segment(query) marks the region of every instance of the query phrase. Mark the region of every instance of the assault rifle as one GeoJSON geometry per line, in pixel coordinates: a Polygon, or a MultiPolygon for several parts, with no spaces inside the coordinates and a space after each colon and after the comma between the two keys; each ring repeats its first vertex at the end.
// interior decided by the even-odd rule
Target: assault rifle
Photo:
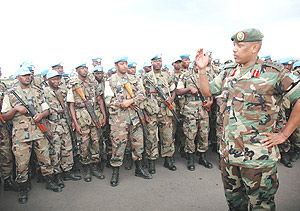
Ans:
{"type": "Polygon", "coordinates": [[[149,85],[152,85],[155,89],[159,96],[163,99],[164,103],[169,109],[171,111],[177,122],[181,122],[180,121],[172,104],[171,104],[166,101],[167,100],[167,96],[164,93],[162,89],[158,86],[156,86],[152,81],[148,80],[150,79],[146,76],[143,78],[151,84],[149,85]]]}
{"type": "Polygon", "coordinates": [[[4,120],[2,115],[0,111],[0,120],[5,127],[10,137],[12,135],[12,131],[10,125],[4,120]]]}
{"type": "MultiPolygon", "coordinates": [[[[203,96],[200,90],[200,89],[195,82],[192,76],[187,77],[190,78],[192,81],[195,87],[197,88],[198,92],[198,98],[199,96],[204,106],[208,103],[207,102],[203,96]]],[[[210,110],[210,107],[205,109],[208,111],[210,110]]]]}

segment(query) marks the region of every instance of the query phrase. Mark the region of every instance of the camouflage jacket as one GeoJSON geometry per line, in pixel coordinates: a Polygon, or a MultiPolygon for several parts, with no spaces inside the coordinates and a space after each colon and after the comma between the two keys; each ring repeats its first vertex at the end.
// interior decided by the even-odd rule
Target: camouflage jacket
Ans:
{"type": "MultiPolygon", "coordinates": [[[[167,107],[164,103],[163,99],[156,93],[152,92],[156,89],[151,84],[144,79],[144,86],[146,97],[146,101],[145,99],[144,105],[146,112],[150,115],[158,115],[158,117],[166,116],[173,116],[169,109],[167,107]]],[[[169,74],[162,72],[156,74],[152,71],[146,74],[146,75],[150,81],[161,88],[166,96],[171,96],[171,92],[175,90],[176,86],[175,87],[175,83],[169,75],[169,74]]],[[[173,101],[173,105],[175,108],[175,105],[173,101]]]]}
{"type": "Polygon", "coordinates": [[[211,65],[207,67],[206,70],[207,74],[209,78],[209,81],[212,81],[220,72],[220,71],[219,67],[212,65],[211,65]]]}
{"type": "Polygon", "coordinates": [[[113,74],[108,83],[105,87],[106,102],[109,110],[110,118],[110,123],[115,115],[119,118],[124,119],[125,116],[125,122],[129,124],[131,123],[134,125],[138,124],[140,121],[135,110],[131,109],[130,107],[122,108],[121,105],[124,100],[133,99],[136,105],[140,106],[140,105],[145,99],[140,82],[138,78],[132,75],[126,74],[126,77],[121,77],[117,74],[113,74]],[[125,88],[124,84],[130,82],[135,97],[131,98],[128,92],[125,88]]]}
{"type": "Polygon", "coordinates": [[[295,102],[300,96],[300,82],[293,88],[294,81],[290,78],[288,70],[284,69],[282,65],[275,63],[258,60],[251,70],[242,74],[240,66],[236,64],[231,64],[224,69],[210,84],[210,89],[213,95],[217,95],[221,94],[221,98],[224,102],[220,108],[220,113],[223,113],[224,123],[223,132],[220,147],[220,152],[222,157],[231,164],[251,168],[263,168],[274,165],[279,157],[278,147],[276,146],[269,149],[263,146],[259,141],[266,137],[259,134],[263,132],[271,132],[275,131],[276,123],[283,96],[286,96],[291,102],[295,102]]]}

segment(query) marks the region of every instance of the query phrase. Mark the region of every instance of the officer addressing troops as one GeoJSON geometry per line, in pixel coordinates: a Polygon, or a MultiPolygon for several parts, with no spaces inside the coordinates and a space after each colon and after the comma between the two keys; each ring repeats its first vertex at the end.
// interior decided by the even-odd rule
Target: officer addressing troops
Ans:
{"type": "Polygon", "coordinates": [[[291,79],[289,71],[281,65],[271,62],[264,62],[257,57],[262,44],[263,35],[258,29],[250,28],[238,32],[231,37],[234,45],[233,49],[234,57],[236,64],[230,64],[209,84],[205,69],[208,63],[209,57],[203,55],[203,49],[199,50],[196,56],[196,61],[199,68],[200,87],[202,94],[206,97],[221,94],[221,98],[224,102],[220,109],[223,114],[223,133],[220,146],[222,177],[227,202],[230,210],[248,210],[249,203],[252,210],[258,209],[275,210],[274,196],[278,188],[277,167],[277,162],[279,158],[279,151],[277,145],[283,143],[293,132],[300,122],[300,116],[298,115],[300,111],[300,84],[291,79]],[[283,96],[287,97],[295,105],[288,121],[284,128],[278,133],[273,133],[283,96]]]}
{"type": "Polygon", "coordinates": [[[117,69],[117,73],[111,76],[105,92],[106,100],[110,115],[109,120],[111,127],[112,157],[110,162],[113,169],[112,177],[110,182],[113,187],[118,186],[119,168],[123,162],[125,150],[128,141],[131,141],[132,155],[132,159],[136,162],[135,176],[142,177],[145,179],[151,179],[152,175],[142,168],[142,154],[144,150],[143,137],[143,131],[141,123],[142,113],[139,108],[145,97],[143,93],[141,85],[138,78],[127,73],[128,69],[127,61],[127,57],[119,57],[115,59],[115,65],[117,69]]]}

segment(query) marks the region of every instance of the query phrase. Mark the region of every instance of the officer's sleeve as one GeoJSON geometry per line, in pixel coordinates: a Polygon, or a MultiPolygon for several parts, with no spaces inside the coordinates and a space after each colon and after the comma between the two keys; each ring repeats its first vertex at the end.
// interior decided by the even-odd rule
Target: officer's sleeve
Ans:
{"type": "Polygon", "coordinates": [[[1,112],[4,113],[5,113],[11,110],[12,108],[11,103],[10,105],[10,101],[8,95],[4,95],[3,104],[2,103],[2,108],[1,112]]]}
{"type": "Polygon", "coordinates": [[[222,80],[224,75],[224,71],[222,72],[215,78],[210,82],[210,90],[213,96],[214,95],[220,95],[222,91],[222,80]]]}

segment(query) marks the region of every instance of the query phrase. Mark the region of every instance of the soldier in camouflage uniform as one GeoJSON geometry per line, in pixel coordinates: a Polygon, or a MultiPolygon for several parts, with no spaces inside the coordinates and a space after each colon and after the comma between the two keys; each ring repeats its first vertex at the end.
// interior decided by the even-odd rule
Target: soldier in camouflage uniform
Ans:
{"type": "MultiPolygon", "coordinates": [[[[175,151],[174,142],[172,132],[173,131],[172,124],[172,114],[161,97],[159,97],[153,86],[144,78],[144,85],[146,97],[144,104],[146,115],[146,119],[148,119],[148,123],[149,139],[146,140],[146,149],[147,157],[149,161],[149,171],[152,175],[156,173],[155,166],[155,160],[159,157],[159,153],[157,135],[157,129],[161,148],[161,156],[165,158],[164,167],[165,167],[172,171],[176,171],[176,167],[173,164],[172,159],[171,159],[175,151]]],[[[170,104],[172,104],[176,96],[175,91],[176,88],[175,83],[172,79],[167,73],[161,71],[162,63],[162,59],[161,55],[156,55],[151,59],[152,63],[153,70],[145,75],[155,86],[159,86],[167,97],[166,101],[170,104]]]]}
{"type": "Polygon", "coordinates": [[[208,149],[208,134],[209,130],[208,126],[208,113],[207,111],[210,107],[212,103],[212,100],[206,100],[205,103],[200,99],[198,90],[194,83],[198,86],[199,82],[198,69],[195,64],[193,71],[185,71],[181,76],[179,80],[176,92],[176,95],[181,95],[185,98],[184,103],[181,109],[181,113],[184,117],[183,126],[183,130],[186,138],[185,142],[185,146],[184,150],[187,155],[188,162],[187,166],[188,170],[193,171],[195,170],[194,159],[194,153],[196,149],[195,142],[195,138],[197,137],[196,144],[197,142],[197,150],[200,154],[199,164],[203,165],[207,168],[213,168],[212,164],[205,158],[205,153],[208,149]]]}
{"type": "Polygon", "coordinates": [[[201,86],[201,91],[204,96],[221,95],[223,102],[220,111],[223,115],[224,119],[223,132],[220,148],[222,176],[226,197],[230,210],[248,210],[249,202],[251,210],[265,209],[266,210],[275,210],[274,196],[278,188],[277,167],[277,162],[280,156],[277,144],[283,143],[290,135],[300,123],[300,116],[298,115],[300,111],[300,83],[296,83],[291,79],[289,71],[283,68],[283,66],[272,62],[264,62],[259,59],[257,55],[261,47],[263,35],[259,30],[251,28],[243,30],[233,35],[231,38],[234,43],[233,51],[235,60],[238,64],[230,64],[209,84],[205,69],[208,62],[208,56],[203,56],[203,49],[199,50],[196,56],[196,61],[199,68],[199,74],[201,86]],[[279,133],[274,133],[279,110],[282,102],[283,96],[287,97],[292,103],[296,103],[289,120],[285,127],[279,133]]]}
{"type": "Polygon", "coordinates": [[[53,167],[54,165],[54,170],[56,182],[61,188],[65,187],[63,180],[79,180],[82,178],[80,176],[76,176],[71,170],[74,164],[73,157],[72,144],[70,132],[66,120],[64,113],[66,112],[65,108],[68,104],[63,100],[67,98],[64,96],[59,88],[59,84],[62,76],[55,70],[50,70],[47,74],[47,78],[49,86],[44,88],[44,93],[45,99],[50,108],[50,113],[48,117],[48,121],[53,135],[52,143],[55,149],[55,154],[51,155],[50,156],[53,167]]]}
{"type": "Polygon", "coordinates": [[[49,85],[47,81],[47,74],[49,71],[49,69],[45,69],[45,71],[44,69],[41,73],[42,78],[43,76],[43,80],[41,84],[40,84],[42,88],[48,87],[49,85]]]}
{"type": "Polygon", "coordinates": [[[54,181],[54,173],[49,154],[49,143],[35,123],[39,122],[49,114],[49,107],[44,100],[43,92],[35,86],[31,85],[32,81],[32,75],[28,68],[24,67],[18,72],[19,85],[15,87],[15,91],[25,103],[34,107],[36,114],[33,118],[29,115],[27,115],[28,111],[12,93],[5,95],[2,108],[3,116],[5,120],[12,120],[13,127],[12,130],[12,150],[15,156],[17,171],[16,181],[19,185],[20,188],[19,203],[23,204],[27,202],[27,192],[28,170],[28,166],[32,150],[34,150],[43,176],[45,176],[47,182],[46,189],[50,189],[56,192],[61,192],[62,190],[54,181]]]}
{"type": "Polygon", "coordinates": [[[82,98],[80,96],[76,90],[81,88],[87,100],[91,103],[93,111],[90,112],[95,112],[97,104],[96,101],[98,96],[97,95],[94,83],[90,79],[88,76],[88,68],[86,63],[80,63],[76,68],[76,72],[78,73],[78,77],[70,81],[70,88],[67,95],[67,102],[69,103],[72,119],[76,129],[76,135],[79,140],[80,154],[80,161],[83,167],[83,174],[85,182],[90,182],[92,178],[91,179],[91,174],[100,180],[105,178],[99,166],[100,158],[99,142],[100,138],[98,130],[89,113],[82,98]]]}
{"type": "Polygon", "coordinates": [[[115,65],[117,69],[117,74],[114,74],[110,79],[105,92],[106,100],[110,115],[109,120],[111,126],[112,154],[111,164],[113,168],[112,178],[110,182],[113,187],[118,186],[119,168],[123,162],[126,145],[129,140],[131,142],[132,152],[132,158],[136,163],[135,176],[143,177],[145,179],[151,179],[153,176],[143,169],[142,164],[142,154],[144,150],[143,139],[143,132],[139,117],[133,106],[139,107],[141,103],[145,98],[139,80],[134,76],[127,74],[127,57],[120,57],[115,60],[115,65]],[[133,99],[132,97],[125,87],[129,83],[132,88],[133,99]]]}
{"type": "Polygon", "coordinates": [[[69,76],[68,75],[64,73],[64,69],[63,65],[65,65],[61,62],[58,63],[53,65],[52,64],[52,69],[56,71],[61,75],[62,75],[62,78],[59,84],[59,88],[65,96],[67,95],[68,85],[68,84],[70,80],[69,76]]]}

